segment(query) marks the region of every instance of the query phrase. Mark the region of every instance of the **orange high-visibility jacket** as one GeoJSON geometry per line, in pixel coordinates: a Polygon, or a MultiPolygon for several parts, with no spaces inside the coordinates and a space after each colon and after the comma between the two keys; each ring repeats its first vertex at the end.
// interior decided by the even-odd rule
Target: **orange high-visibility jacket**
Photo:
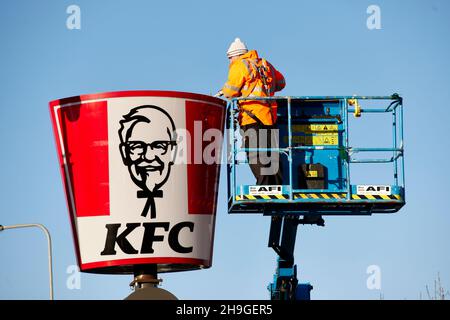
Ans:
{"type": "MultiPolygon", "coordinates": [[[[227,98],[238,97],[264,97],[273,96],[275,92],[280,91],[285,87],[285,80],[282,74],[278,71],[268,62],[264,59],[259,58],[256,50],[251,50],[234,61],[230,64],[229,69],[228,80],[222,89],[223,93],[227,98]]],[[[239,122],[241,126],[251,124],[256,122],[251,115],[256,116],[264,125],[271,125],[275,124],[277,115],[277,106],[275,101],[253,100],[240,101],[240,107],[239,122]],[[250,111],[249,115],[245,110],[250,111]]]]}

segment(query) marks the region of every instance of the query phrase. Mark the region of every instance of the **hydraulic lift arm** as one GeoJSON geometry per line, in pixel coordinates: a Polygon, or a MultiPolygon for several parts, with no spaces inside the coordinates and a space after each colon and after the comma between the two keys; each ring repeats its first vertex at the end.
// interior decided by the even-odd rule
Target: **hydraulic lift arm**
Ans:
{"type": "Polygon", "coordinates": [[[271,295],[271,300],[310,300],[310,291],[314,288],[308,283],[302,284],[298,284],[297,273],[297,267],[294,263],[294,250],[298,224],[315,224],[320,226],[324,226],[324,221],[321,216],[306,216],[301,219],[297,216],[272,216],[268,246],[272,248],[278,255],[276,271],[274,275],[273,283],[269,284],[268,288],[271,295]]]}

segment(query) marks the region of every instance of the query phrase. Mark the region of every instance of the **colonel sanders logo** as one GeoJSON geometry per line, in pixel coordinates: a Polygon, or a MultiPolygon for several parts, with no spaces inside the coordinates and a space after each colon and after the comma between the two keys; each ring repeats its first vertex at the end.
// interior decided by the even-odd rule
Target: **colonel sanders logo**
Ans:
{"type": "Polygon", "coordinates": [[[151,105],[144,105],[132,109],[120,122],[119,136],[121,141],[120,146],[120,150],[123,162],[128,168],[129,173],[132,180],[140,189],[137,193],[137,198],[148,198],[142,212],[141,216],[146,217],[150,209],[150,219],[156,218],[155,197],[163,197],[163,191],[160,189],[169,178],[171,167],[174,163],[175,155],[177,147],[176,142],[176,129],[173,120],[167,112],[159,107],[151,105]]]}

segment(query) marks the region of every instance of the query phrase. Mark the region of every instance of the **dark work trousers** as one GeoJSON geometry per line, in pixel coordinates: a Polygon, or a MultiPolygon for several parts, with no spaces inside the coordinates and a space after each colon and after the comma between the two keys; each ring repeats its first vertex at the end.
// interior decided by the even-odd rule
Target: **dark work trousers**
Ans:
{"type": "MultiPolygon", "coordinates": [[[[261,150],[257,152],[253,151],[246,151],[248,161],[252,172],[256,179],[256,185],[282,185],[282,173],[280,153],[261,150]]],[[[241,127],[241,134],[244,148],[279,148],[279,137],[277,127],[276,125],[269,126],[257,123],[241,127]]]]}

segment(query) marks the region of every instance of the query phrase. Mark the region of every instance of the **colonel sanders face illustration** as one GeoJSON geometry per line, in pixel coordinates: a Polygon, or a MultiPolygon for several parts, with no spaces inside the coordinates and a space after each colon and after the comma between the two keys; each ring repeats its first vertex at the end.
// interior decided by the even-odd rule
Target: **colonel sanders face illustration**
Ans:
{"type": "Polygon", "coordinates": [[[174,122],[166,111],[156,106],[148,105],[133,108],[120,122],[121,126],[119,130],[119,134],[121,142],[120,147],[121,155],[124,163],[128,168],[129,173],[132,180],[142,191],[137,193],[139,198],[149,198],[142,214],[145,217],[148,211],[151,207],[152,213],[151,217],[155,218],[154,197],[162,197],[162,193],[159,189],[166,182],[169,177],[176,150],[176,135],[174,122]]]}

